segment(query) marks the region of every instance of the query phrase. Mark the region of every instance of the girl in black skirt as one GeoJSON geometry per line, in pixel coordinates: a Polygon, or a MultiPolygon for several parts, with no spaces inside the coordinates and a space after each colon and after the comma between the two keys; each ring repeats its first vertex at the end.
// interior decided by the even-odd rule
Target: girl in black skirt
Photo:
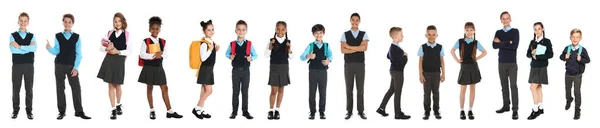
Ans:
{"type": "Polygon", "coordinates": [[[149,32],[151,33],[151,37],[145,38],[142,43],[139,58],[140,58],[139,65],[143,67],[139,77],[138,82],[147,84],[147,97],[150,108],[150,119],[156,119],[155,111],[154,111],[152,91],[154,85],[159,85],[161,89],[162,93],[162,97],[168,111],[166,115],[167,118],[181,118],[183,117],[172,110],[168,93],[167,81],[166,77],[165,72],[162,66],[163,59],[166,55],[165,53],[166,45],[166,41],[163,39],[158,37],[161,28],[162,22],[160,18],[155,16],[150,18],[149,23],[149,32]]]}
{"type": "Polygon", "coordinates": [[[543,25],[540,21],[533,24],[534,28],[534,39],[530,43],[527,52],[526,56],[531,59],[531,66],[529,78],[529,83],[531,83],[530,87],[533,97],[534,106],[532,112],[528,118],[530,120],[536,119],[539,115],[544,113],[542,105],[542,84],[548,85],[548,71],[547,73],[548,60],[553,57],[552,45],[550,40],[545,37],[545,33],[543,25]]]}
{"type": "Polygon", "coordinates": [[[200,93],[200,98],[197,104],[194,108],[192,112],[196,117],[200,119],[207,118],[211,118],[211,115],[206,112],[204,108],[204,104],[207,98],[211,95],[212,91],[212,85],[214,85],[214,75],[213,68],[215,64],[216,60],[215,56],[220,46],[215,43],[212,39],[212,37],[214,34],[214,27],[211,20],[203,21],[200,23],[202,27],[205,37],[203,37],[201,41],[202,43],[200,47],[200,58],[202,63],[198,72],[197,83],[202,85],[200,93]]]}
{"type": "Polygon", "coordinates": [[[274,119],[276,120],[280,119],[280,115],[279,110],[282,100],[284,93],[284,87],[290,84],[289,70],[289,66],[288,59],[291,58],[290,55],[292,52],[291,48],[290,41],[287,37],[287,25],[285,21],[280,21],[276,23],[276,32],[273,38],[271,38],[265,56],[269,56],[271,58],[270,62],[270,66],[269,79],[268,83],[271,87],[271,91],[269,100],[270,109],[268,113],[268,119],[270,120],[274,119]],[[274,109],[275,100],[277,101],[276,108],[274,109]]]}
{"type": "Polygon", "coordinates": [[[118,115],[122,115],[122,107],[120,103],[122,93],[121,86],[124,82],[125,70],[125,58],[130,52],[128,47],[129,41],[129,33],[125,31],[127,27],[127,23],[125,17],[120,13],[116,13],[113,18],[113,24],[114,30],[110,30],[107,36],[102,40],[102,44],[101,51],[106,52],[107,54],[103,61],[97,77],[101,79],[108,84],[109,90],[109,96],[112,108],[110,119],[116,119],[118,115]]]}
{"type": "Polygon", "coordinates": [[[456,62],[460,63],[461,67],[458,80],[458,84],[461,85],[460,96],[460,106],[461,112],[460,119],[464,120],[467,118],[464,111],[464,105],[467,85],[470,85],[470,94],[468,116],[470,120],[474,119],[472,108],[474,103],[475,97],[475,92],[476,84],[480,82],[481,78],[480,71],[478,67],[477,61],[482,58],[487,54],[486,50],[483,47],[475,38],[475,28],[473,22],[467,22],[465,25],[465,37],[457,41],[454,46],[451,50],[451,53],[456,62]],[[460,55],[460,60],[455,53],[456,49],[459,49],[460,55]],[[482,53],[477,57],[477,49],[482,53]]]}

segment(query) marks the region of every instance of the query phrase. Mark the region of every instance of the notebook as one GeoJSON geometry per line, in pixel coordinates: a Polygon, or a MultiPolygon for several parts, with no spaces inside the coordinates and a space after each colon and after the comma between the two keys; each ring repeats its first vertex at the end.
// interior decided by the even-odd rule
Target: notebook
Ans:
{"type": "Polygon", "coordinates": [[[546,51],[546,46],[545,46],[538,44],[536,50],[536,55],[544,55],[546,51]]]}
{"type": "Polygon", "coordinates": [[[160,45],[157,43],[153,43],[155,44],[149,44],[148,49],[150,54],[154,54],[154,53],[162,51],[160,49],[160,45]]]}

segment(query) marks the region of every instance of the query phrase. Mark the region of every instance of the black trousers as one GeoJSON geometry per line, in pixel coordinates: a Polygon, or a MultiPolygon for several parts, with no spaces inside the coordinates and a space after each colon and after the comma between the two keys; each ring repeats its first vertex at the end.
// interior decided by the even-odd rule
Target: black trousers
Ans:
{"type": "Polygon", "coordinates": [[[511,98],[512,100],[512,110],[514,111],[518,111],[519,107],[518,108],[519,100],[518,96],[517,75],[518,67],[516,63],[499,63],[499,73],[502,90],[503,102],[503,108],[508,108],[511,103],[511,98]],[[509,84],[509,77],[510,79],[510,87],[509,84]],[[509,91],[510,88],[510,93],[509,91]],[[509,97],[510,94],[510,99],[509,97]]]}
{"type": "Polygon", "coordinates": [[[390,71],[391,77],[390,87],[384,96],[379,108],[384,109],[386,108],[388,102],[392,95],[394,95],[394,106],[395,114],[400,114],[401,110],[401,95],[404,81],[404,77],[403,72],[395,71],[390,71]]]}
{"type": "Polygon", "coordinates": [[[73,66],[71,65],[55,64],[56,89],[57,93],[57,103],[58,111],[61,113],[65,113],[66,109],[66,104],[65,91],[64,93],[65,87],[65,78],[67,79],[71,88],[73,101],[73,105],[75,109],[75,112],[83,112],[82,103],[81,92],[81,88],[79,80],[79,74],[77,74],[77,76],[72,77],[71,70],[72,72],[73,66]]]}
{"type": "Polygon", "coordinates": [[[429,72],[424,72],[423,74],[425,78],[425,81],[423,86],[424,90],[424,110],[427,112],[431,111],[431,100],[432,102],[431,96],[433,92],[433,109],[434,111],[438,111],[440,107],[439,106],[439,94],[440,78],[440,74],[439,72],[427,73],[429,72]]]}
{"type": "Polygon", "coordinates": [[[319,93],[319,112],[325,112],[326,99],[327,89],[327,70],[309,69],[309,106],[311,114],[316,112],[316,92],[318,89],[319,93]]]}
{"type": "Polygon", "coordinates": [[[233,112],[237,112],[239,107],[239,96],[241,90],[242,96],[242,111],[247,113],[248,109],[248,92],[249,86],[250,74],[249,67],[243,67],[241,68],[233,68],[232,73],[232,85],[233,89],[232,98],[232,104],[233,112]]]}
{"type": "Polygon", "coordinates": [[[33,88],[34,72],[34,68],[33,64],[13,64],[12,68],[12,72],[13,94],[12,98],[13,102],[13,111],[19,111],[20,109],[20,92],[22,84],[22,80],[26,81],[25,82],[26,100],[26,110],[28,113],[32,111],[33,88]]]}
{"type": "Polygon", "coordinates": [[[572,101],[573,99],[571,90],[574,85],[575,104],[575,108],[576,110],[580,110],[581,102],[581,88],[582,74],[577,74],[579,75],[565,75],[565,84],[566,98],[568,101],[572,101]]]}
{"type": "Polygon", "coordinates": [[[345,63],[344,69],[345,75],[346,90],[347,100],[347,111],[348,113],[352,113],[353,109],[353,95],[354,83],[356,79],[357,99],[357,108],[359,113],[362,113],[364,110],[364,90],[365,68],[365,64],[363,63],[345,63]]]}

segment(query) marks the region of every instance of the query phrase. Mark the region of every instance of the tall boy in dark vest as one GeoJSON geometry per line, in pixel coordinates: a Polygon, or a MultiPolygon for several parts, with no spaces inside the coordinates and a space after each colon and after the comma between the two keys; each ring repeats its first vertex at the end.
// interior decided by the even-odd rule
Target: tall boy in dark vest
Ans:
{"type": "Polygon", "coordinates": [[[510,98],[512,98],[512,108],[513,114],[511,118],[515,120],[518,119],[518,102],[519,104],[518,94],[517,77],[518,67],[516,61],[516,54],[519,43],[519,33],[518,29],[510,27],[511,17],[508,12],[503,12],[500,17],[504,28],[496,31],[493,43],[493,49],[499,49],[498,55],[499,63],[499,73],[502,90],[503,102],[503,107],[496,111],[496,113],[502,113],[510,111],[509,106],[511,102],[510,98]],[[510,79],[510,87],[509,85],[509,78],[510,79]],[[511,91],[509,93],[509,86],[511,91]]]}
{"type": "Polygon", "coordinates": [[[233,67],[232,74],[233,91],[232,104],[233,110],[229,118],[234,120],[237,115],[238,108],[239,104],[239,94],[241,90],[242,96],[242,106],[243,116],[249,119],[253,119],[253,118],[248,111],[248,91],[250,79],[250,63],[258,57],[252,45],[251,41],[244,39],[247,31],[247,25],[245,21],[239,20],[236,24],[236,33],[238,37],[236,41],[232,41],[228,48],[226,52],[226,57],[230,59],[233,67]]]}
{"type": "Polygon", "coordinates": [[[423,117],[425,120],[429,119],[431,108],[431,96],[433,92],[433,105],[434,115],[437,119],[441,119],[441,115],[439,111],[439,86],[441,81],[442,83],[445,79],[445,66],[443,57],[445,56],[443,47],[435,41],[438,36],[436,27],[432,25],[427,27],[427,31],[426,35],[428,42],[424,44],[419,48],[418,55],[420,57],[419,64],[419,75],[420,81],[423,85],[424,91],[424,107],[425,113],[423,117]]]}
{"type": "Polygon", "coordinates": [[[31,120],[34,118],[32,112],[33,85],[34,73],[34,52],[36,52],[37,44],[35,38],[33,34],[27,31],[27,27],[29,23],[29,17],[27,13],[23,12],[18,17],[19,30],[11,34],[10,39],[10,45],[9,45],[12,55],[12,72],[13,94],[12,98],[13,102],[13,112],[11,118],[16,119],[18,115],[20,108],[20,92],[22,84],[22,80],[26,81],[25,82],[26,100],[26,106],[27,118],[31,120]]]}
{"type": "Polygon", "coordinates": [[[62,120],[66,115],[66,102],[64,90],[65,90],[65,77],[66,75],[71,87],[73,99],[73,105],[75,109],[75,116],[84,119],[91,119],[91,117],[86,116],[83,110],[82,106],[81,89],[78,74],[78,68],[80,64],[82,57],[81,45],[81,41],[78,34],[71,31],[71,29],[74,23],[74,18],[72,14],[65,14],[62,19],[64,27],[64,31],[59,33],[55,34],[55,44],[53,48],[48,41],[46,45],[46,48],[51,54],[56,56],[55,61],[55,71],[57,94],[57,101],[59,113],[57,119],[62,120]]]}
{"type": "Polygon", "coordinates": [[[368,37],[365,31],[359,31],[358,27],[360,23],[360,16],[358,13],[354,13],[351,15],[350,22],[352,26],[351,30],[344,32],[340,40],[341,44],[341,50],[344,55],[345,64],[344,65],[347,101],[347,113],[344,119],[350,119],[352,115],[353,107],[353,93],[354,83],[356,79],[357,99],[357,103],[358,115],[363,119],[368,119],[364,113],[364,90],[365,68],[365,62],[364,64],[365,57],[364,53],[367,49],[368,45],[368,37]]]}

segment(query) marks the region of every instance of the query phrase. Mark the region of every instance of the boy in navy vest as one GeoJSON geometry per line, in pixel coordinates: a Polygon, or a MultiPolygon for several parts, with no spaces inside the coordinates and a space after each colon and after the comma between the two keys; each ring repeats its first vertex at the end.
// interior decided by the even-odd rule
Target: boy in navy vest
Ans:
{"type": "Polygon", "coordinates": [[[31,120],[33,119],[32,108],[33,87],[34,71],[34,52],[36,52],[37,44],[35,38],[33,34],[27,31],[27,27],[29,23],[29,17],[27,13],[23,12],[18,17],[19,30],[11,34],[10,38],[9,45],[12,55],[12,64],[13,62],[12,71],[13,94],[12,98],[13,102],[13,112],[11,118],[16,119],[18,115],[20,108],[20,92],[22,84],[22,80],[26,81],[25,82],[26,100],[26,106],[27,118],[31,120]]]}
{"type": "Polygon", "coordinates": [[[579,45],[581,38],[581,30],[577,29],[574,29],[570,32],[572,45],[568,45],[563,51],[560,57],[561,60],[565,61],[566,72],[565,76],[566,90],[566,103],[565,110],[570,109],[573,99],[571,90],[574,85],[575,105],[575,110],[574,119],[576,120],[580,119],[581,113],[580,115],[581,108],[580,110],[581,102],[581,89],[582,75],[585,70],[585,65],[590,62],[590,58],[587,51],[583,46],[579,45]]]}
{"type": "Polygon", "coordinates": [[[57,101],[59,113],[57,119],[61,120],[65,117],[66,107],[66,102],[64,90],[65,90],[65,77],[66,75],[71,87],[73,99],[73,105],[75,109],[75,116],[84,119],[91,119],[91,117],[86,116],[83,110],[82,106],[81,89],[78,74],[78,68],[81,62],[82,56],[81,46],[81,42],[79,34],[72,32],[71,29],[74,23],[74,16],[71,14],[65,14],[62,19],[64,27],[64,31],[59,33],[55,34],[55,44],[52,48],[47,40],[46,48],[51,54],[56,56],[55,61],[55,72],[57,92],[57,101]]]}
{"type": "Polygon", "coordinates": [[[340,40],[341,44],[341,50],[344,55],[345,64],[344,65],[347,101],[346,105],[347,113],[344,119],[350,119],[352,115],[353,107],[353,94],[354,82],[356,79],[357,99],[357,103],[358,115],[363,119],[368,119],[364,113],[364,88],[365,68],[365,64],[364,62],[365,58],[364,53],[367,49],[368,45],[368,37],[365,31],[359,31],[358,27],[360,23],[360,15],[357,13],[353,13],[350,18],[350,22],[352,26],[350,31],[345,31],[340,40]]]}
{"type": "Polygon", "coordinates": [[[228,48],[226,52],[226,57],[230,59],[233,67],[232,74],[233,91],[232,104],[233,110],[230,116],[230,119],[235,119],[237,112],[239,104],[239,94],[241,89],[242,97],[242,106],[243,116],[249,119],[253,119],[253,118],[248,111],[248,91],[250,79],[250,73],[249,69],[250,67],[250,63],[258,57],[252,45],[251,41],[244,39],[247,31],[247,25],[245,21],[239,20],[236,24],[236,29],[235,31],[238,37],[236,41],[232,41],[228,48]]]}
{"type": "Polygon", "coordinates": [[[500,18],[503,25],[503,29],[497,30],[495,34],[494,40],[492,44],[494,49],[499,49],[498,56],[499,62],[499,66],[498,66],[501,85],[502,89],[503,103],[503,107],[496,111],[496,113],[502,113],[510,111],[509,105],[510,105],[512,97],[512,108],[513,114],[511,118],[515,120],[518,119],[518,105],[519,101],[518,96],[517,77],[518,67],[516,61],[516,54],[519,43],[519,33],[518,29],[510,27],[511,18],[510,14],[506,11],[501,13],[501,17],[500,18]],[[509,79],[510,81],[510,93],[509,90],[509,79]]]}
{"type": "Polygon", "coordinates": [[[431,96],[433,92],[433,104],[434,116],[438,119],[442,119],[439,110],[439,86],[441,81],[442,83],[445,79],[445,63],[443,57],[445,56],[443,47],[435,41],[438,36],[436,27],[432,25],[427,27],[427,31],[426,36],[429,41],[421,46],[418,51],[418,56],[420,57],[419,64],[419,75],[420,81],[423,85],[424,91],[424,107],[425,113],[423,117],[425,120],[429,119],[431,108],[431,96]]]}
{"type": "Polygon", "coordinates": [[[390,87],[385,95],[380,106],[376,112],[383,116],[387,116],[389,115],[385,112],[385,108],[388,102],[392,95],[394,95],[394,101],[395,119],[409,119],[410,117],[409,115],[405,115],[401,110],[401,96],[404,80],[404,69],[406,64],[408,60],[407,58],[407,54],[400,46],[400,42],[402,42],[403,37],[402,28],[398,27],[392,27],[389,32],[390,36],[393,40],[393,41],[388,51],[387,57],[391,63],[389,73],[390,71],[391,79],[390,87]]]}
{"type": "Polygon", "coordinates": [[[310,112],[309,119],[313,120],[315,118],[316,108],[316,103],[315,99],[317,88],[319,92],[319,107],[320,119],[326,119],[324,112],[325,112],[326,99],[327,81],[327,72],[328,66],[332,59],[332,53],[329,47],[329,44],[323,41],[323,37],[325,32],[324,26],[320,24],[317,24],[312,27],[312,31],[315,41],[309,44],[305,50],[300,57],[301,60],[304,61],[308,60],[309,68],[309,104],[310,112]]]}

